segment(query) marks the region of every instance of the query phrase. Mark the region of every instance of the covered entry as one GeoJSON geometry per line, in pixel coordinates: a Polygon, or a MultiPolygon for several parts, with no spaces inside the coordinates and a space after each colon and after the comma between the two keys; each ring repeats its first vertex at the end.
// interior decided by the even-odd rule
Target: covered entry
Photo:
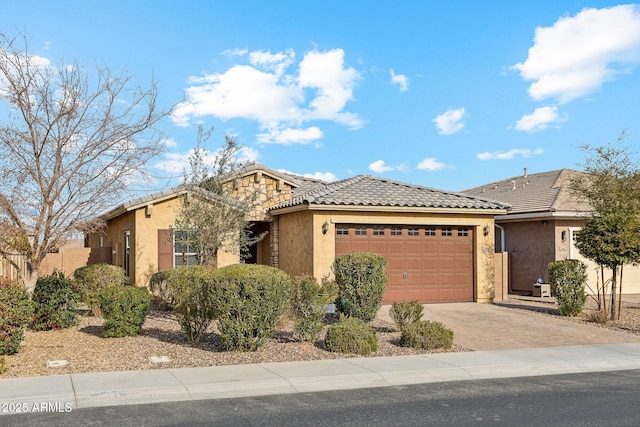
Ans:
{"type": "Polygon", "coordinates": [[[336,256],[353,252],[369,252],[376,253],[388,259],[389,282],[383,303],[416,300],[422,303],[445,302],[465,302],[474,300],[473,227],[448,226],[382,225],[360,224],[336,224],[335,249],[336,256]]]}

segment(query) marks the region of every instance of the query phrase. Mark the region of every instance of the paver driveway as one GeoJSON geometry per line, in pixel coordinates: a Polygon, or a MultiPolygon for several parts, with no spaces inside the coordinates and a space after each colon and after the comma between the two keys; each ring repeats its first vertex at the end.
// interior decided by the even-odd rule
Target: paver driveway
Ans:
{"type": "MultiPolygon", "coordinates": [[[[454,331],[454,344],[473,350],[495,350],[580,345],[634,343],[640,343],[640,336],[629,333],[616,331],[590,324],[581,323],[539,313],[489,304],[467,303],[453,303],[449,304],[426,304],[423,319],[440,321],[454,331]]],[[[389,313],[390,305],[386,305],[381,308],[378,318],[390,320],[389,313]]]]}

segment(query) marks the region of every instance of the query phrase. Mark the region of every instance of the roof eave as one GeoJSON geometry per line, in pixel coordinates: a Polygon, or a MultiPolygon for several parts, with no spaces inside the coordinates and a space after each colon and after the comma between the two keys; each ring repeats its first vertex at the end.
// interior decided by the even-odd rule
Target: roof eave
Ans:
{"type": "Polygon", "coordinates": [[[294,212],[308,210],[328,211],[367,212],[380,212],[409,213],[466,214],[493,215],[503,215],[507,213],[507,209],[471,208],[448,208],[426,207],[390,206],[342,205],[313,204],[306,203],[275,209],[268,211],[273,215],[279,215],[294,212]]]}

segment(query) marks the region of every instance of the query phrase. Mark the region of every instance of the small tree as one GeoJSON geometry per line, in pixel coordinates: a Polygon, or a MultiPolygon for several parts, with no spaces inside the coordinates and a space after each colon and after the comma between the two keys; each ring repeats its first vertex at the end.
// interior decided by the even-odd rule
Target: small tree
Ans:
{"type": "Polygon", "coordinates": [[[213,156],[202,146],[210,137],[213,129],[206,131],[200,126],[198,130],[197,144],[189,161],[191,170],[185,173],[185,193],[175,222],[174,235],[176,243],[190,248],[198,254],[197,261],[199,265],[214,265],[218,250],[224,250],[231,253],[237,253],[242,257],[247,257],[249,247],[262,239],[264,235],[255,236],[250,232],[248,218],[256,200],[256,194],[251,192],[243,193],[234,190],[234,183],[238,178],[238,172],[248,164],[237,159],[241,148],[236,139],[230,136],[225,136],[225,143],[213,156]]]}
{"type": "Polygon", "coordinates": [[[617,141],[600,147],[585,145],[581,147],[588,155],[584,165],[585,175],[578,175],[571,183],[571,188],[575,196],[587,201],[591,207],[584,226],[577,236],[576,245],[582,255],[602,266],[611,270],[612,274],[610,297],[610,316],[612,321],[619,317],[621,299],[616,299],[623,283],[618,279],[625,264],[640,264],[640,170],[637,162],[633,160],[629,147],[624,145],[626,135],[623,131],[617,141]]]}
{"type": "Polygon", "coordinates": [[[96,217],[96,213],[105,210],[125,194],[133,179],[141,175],[152,158],[162,151],[163,143],[150,132],[167,113],[156,109],[157,89],[154,80],[147,89],[134,85],[126,71],[115,71],[106,67],[97,67],[94,74],[86,73],[87,68],[75,62],[54,65],[48,59],[29,53],[26,38],[12,38],[0,32],[0,103],[5,111],[0,122],[0,256],[18,252],[26,257],[26,271],[18,262],[14,265],[29,291],[33,291],[45,255],[59,248],[68,237],[78,232],[90,232],[104,225],[96,217]]]}

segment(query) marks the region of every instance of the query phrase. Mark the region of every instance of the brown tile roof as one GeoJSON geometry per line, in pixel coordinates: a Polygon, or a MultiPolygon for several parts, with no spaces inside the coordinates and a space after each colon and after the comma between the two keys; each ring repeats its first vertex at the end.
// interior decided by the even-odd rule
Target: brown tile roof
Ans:
{"type": "Polygon", "coordinates": [[[588,204],[579,201],[570,193],[569,186],[572,178],[584,172],[567,169],[563,169],[540,173],[522,175],[491,183],[463,191],[464,194],[496,200],[512,205],[509,214],[545,212],[583,212],[589,210],[588,204]]]}
{"type": "Polygon", "coordinates": [[[387,207],[418,208],[443,208],[452,209],[456,208],[469,209],[504,210],[508,208],[505,204],[480,197],[434,189],[365,175],[359,175],[354,177],[339,181],[316,186],[306,191],[301,188],[295,189],[291,200],[272,207],[271,210],[307,204],[321,205],[387,207]]]}

